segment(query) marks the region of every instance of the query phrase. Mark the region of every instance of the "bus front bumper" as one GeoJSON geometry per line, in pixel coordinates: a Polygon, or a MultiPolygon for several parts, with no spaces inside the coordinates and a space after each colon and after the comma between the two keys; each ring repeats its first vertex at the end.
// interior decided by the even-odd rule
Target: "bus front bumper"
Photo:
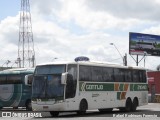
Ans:
{"type": "Polygon", "coordinates": [[[32,101],[32,110],[35,111],[67,111],[67,107],[66,103],[63,102],[59,103],[50,104],[44,103],[33,103],[32,101]]]}

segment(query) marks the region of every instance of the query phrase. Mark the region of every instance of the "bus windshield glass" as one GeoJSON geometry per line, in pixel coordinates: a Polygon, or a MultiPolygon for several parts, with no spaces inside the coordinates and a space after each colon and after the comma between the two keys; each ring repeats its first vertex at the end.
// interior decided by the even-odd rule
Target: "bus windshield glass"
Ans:
{"type": "Polygon", "coordinates": [[[42,75],[49,74],[63,74],[61,73],[65,72],[65,65],[47,65],[43,66],[37,66],[35,71],[35,75],[39,75],[42,74],[40,75],[44,74],[42,75]]]}
{"type": "Polygon", "coordinates": [[[43,66],[37,66],[35,72],[34,79],[32,87],[33,87],[32,98],[48,98],[52,99],[52,98],[54,99],[63,98],[64,89],[64,85],[61,84],[61,74],[65,72],[65,65],[48,65],[43,66]]]}

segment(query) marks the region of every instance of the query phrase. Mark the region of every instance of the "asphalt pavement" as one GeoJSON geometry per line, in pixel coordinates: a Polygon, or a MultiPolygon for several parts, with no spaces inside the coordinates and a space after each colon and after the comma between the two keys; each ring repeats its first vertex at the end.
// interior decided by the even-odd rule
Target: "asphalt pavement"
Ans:
{"type": "Polygon", "coordinates": [[[10,108],[2,109],[0,112],[0,120],[28,120],[32,119],[39,120],[45,119],[50,120],[57,119],[64,120],[68,119],[79,120],[114,120],[121,119],[126,120],[131,119],[136,120],[134,119],[139,120],[145,119],[148,120],[159,120],[160,118],[160,103],[149,103],[149,104],[144,106],[138,107],[136,112],[122,112],[117,109],[115,109],[111,112],[108,112],[102,113],[97,110],[88,110],[86,114],[82,116],[83,115],[77,115],[76,112],[68,112],[60,113],[59,117],[57,117],[53,118],[50,114],[49,112],[38,112],[26,111],[25,109],[21,108],[14,110],[10,108]]]}

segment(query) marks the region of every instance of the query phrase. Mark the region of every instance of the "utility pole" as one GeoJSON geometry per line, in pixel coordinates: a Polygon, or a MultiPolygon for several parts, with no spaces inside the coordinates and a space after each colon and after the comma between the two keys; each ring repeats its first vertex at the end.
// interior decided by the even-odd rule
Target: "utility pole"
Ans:
{"type": "Polygon", "coordinates": [[[19,34],[18,51],[18,57],[17,59],[19,68],[20,67],[34,67],[35,65],[35,56],[34,45],[32,29],[31,17],[30,10],[30,5],[29,0],[21,0],[21,6],[20,17],[19,34]]]}
{"type": "Polygon", "coordinates": [[[125,56],[123,58],[123,62],[124,66],[127,66],[127,54],[125,52],[125,56]]]}

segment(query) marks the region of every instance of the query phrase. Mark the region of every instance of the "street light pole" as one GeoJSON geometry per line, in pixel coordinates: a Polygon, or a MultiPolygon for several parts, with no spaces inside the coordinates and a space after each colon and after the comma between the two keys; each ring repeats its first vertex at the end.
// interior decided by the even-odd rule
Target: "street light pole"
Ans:
{"type": "Polygon", "coordinates": [[[113,45],[116,49],[123,60],[123,57],[116,46],[115,45],[114,43],[110,43],[110,45],[113,45]]]}
{"type": "Polygon", "coordinates": [[[123,65],[127,66],[127,54],[124,55],[126,56],[122,56],[118,49],[114,43],[110,43],[110,45],[113,45],[116,49],[121,57],[123,61],[123,65]]]}

